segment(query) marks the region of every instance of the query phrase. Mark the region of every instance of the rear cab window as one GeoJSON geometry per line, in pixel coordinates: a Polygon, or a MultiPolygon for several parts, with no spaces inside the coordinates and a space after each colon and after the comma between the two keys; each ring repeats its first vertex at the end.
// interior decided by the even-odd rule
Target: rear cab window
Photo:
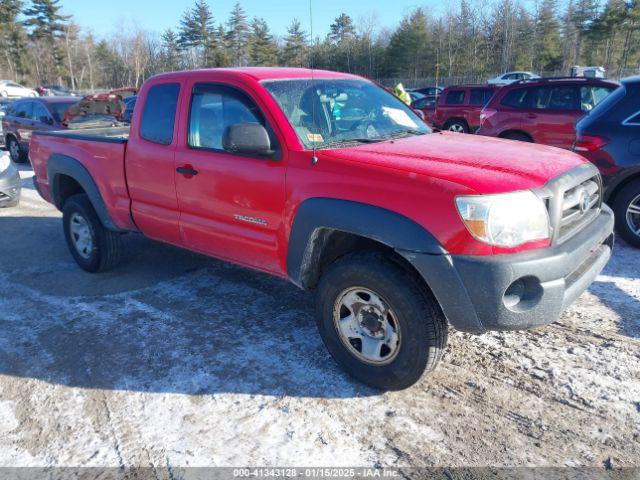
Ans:
{"type": "Polygon", "coordinates": [[[180,84],[176,83],[167,83],[152,86],[148,91],[142,115],[142,119],[140,129],[140,136],[144,139],[154,143],[165,145],[170,145],[173,141],[174,127],[177,107],[180,90],[180,84]]]}

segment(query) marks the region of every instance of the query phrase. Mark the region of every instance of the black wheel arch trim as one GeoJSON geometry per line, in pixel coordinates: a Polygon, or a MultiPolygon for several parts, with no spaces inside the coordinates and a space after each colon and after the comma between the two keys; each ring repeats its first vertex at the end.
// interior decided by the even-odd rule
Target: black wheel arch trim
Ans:
{"type": "Polygon", "coordinates": [[[404,251],[437,254],[445,254],[446,251],[433,235],[417,223],[405,216],[383,208],[359,202],[328,198],[311,198],[301,204],[295,216],[289,240],[287,267],[289,277],[296,285],[306,288],[306,273],[321,252],[326,233],[337,231],[355,235],[379,242],[398,251],[404,251]]]}
{"type": "Polygon", "coordinates": [[[47,164],[47,176],[50,188],[51,197],[55,205],[59,210],[63,209],[63,200],[61,197],[59,180],[61,175],[65,175],[75,180],[81,187],[87,195],[99,218],[105,228],[114,231],[122,231],[114,223],[106,207],[96,183],[87,169],[77,160],[66,155],[58,154],[52,154],[49,158],[47,164]]]}
{"type": "Polygon", "coordinates": [[[337,231],[357,235],[383,244],[393,249],[413,266],[436,298],[448,320],[453,321],[456,328],[471,332],[485,331],[475,312],[475,308],[454,267],[451,256],[435,237],[423,227],[407,217],[395,212],[380,207],[357,202],[327,198],[312,198],[303,202],[295,216],[290,236],[287,263],[288,274],[292,282],[306,290],[313,288],[313,279],[314,267],[320,259],[328,234],[337,231]]]}

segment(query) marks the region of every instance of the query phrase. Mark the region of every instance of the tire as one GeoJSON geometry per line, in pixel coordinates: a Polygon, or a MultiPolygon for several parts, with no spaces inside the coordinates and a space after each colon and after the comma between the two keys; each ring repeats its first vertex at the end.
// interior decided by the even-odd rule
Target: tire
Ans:
{"type": "Polygon", "coordinates": [[[616,232],[628,243],[636,248],[640,248],[640,180],[635,180],[625,186],[615,197],[612,206],[615,214],[616,232]],[[638,213],[632,213],[632,209],[638,213]]]}
{"type": "Polygon", "coordinates": [[[78,194],[69,198],[65,203],[63,209],[63,225],[66,242],[73,257],[80,267],[86,271],[92,273],[102,272],[113,268],[120,262],[122,247],[121,234],[107,229],[102,225],[87,195],[83,194],[78,194]]]}
{"type": "Polygon", "coordinates": [[[455,120],[450,120],[445,123],[444,129],[457,133],[469,133],[470,130],[466,122],[463,120],[453,119],[455,120]]]}
{"type": "MultiPolygon", "coordinates": [[[[382,254],[373,252],[364,252],[345,256],[330,265],[321,279],[316,292],[316,323],[323,342],[336,362],[350,375],[369,386],[384,390],[401,390],[409,387],[419,380],[424,373],[433,370],[439,361],[447,342],[447,321],[432,294],[401,266],[382,254]],[[357,318],[363,334],[363,324],[371,320],[371,315],[362,312],[373,304],[366,302],[365,291],[372,292],[388,307],[387,319],[383,337],[393,330],[399,339],[393,350],[383,345],[378,351],[387,355],[377,363],[365,359],[362,340],[349,339],[339,332],[341,322],[349,319],[341,300],[353,297],[365,302],[352,317],[357,318]],[[388,329],[395,324],[395,329],[388,329]]],[[[364,333],[361,338],[371,342],[371,337],[365,339],[364,333]]],[[[373,297],[369,297],[369,302],[374,302],[373,297]]]]}
{"type": "Polygon", "coordinates": [[[27,163],[28,159],[27,155],[20,146],[18,141],[13,136],[9,136],[6,143],[6,147],[10,153],[10,157],[13,162],[18,164],[22,164],[27,163]]]}
{"type": "Polygon", "coordinates": [[[505,135],[500,138],[530,143],[533,143],[533,141],[528,135],[521,133],[516,132],[512,132],[505,135]]]}

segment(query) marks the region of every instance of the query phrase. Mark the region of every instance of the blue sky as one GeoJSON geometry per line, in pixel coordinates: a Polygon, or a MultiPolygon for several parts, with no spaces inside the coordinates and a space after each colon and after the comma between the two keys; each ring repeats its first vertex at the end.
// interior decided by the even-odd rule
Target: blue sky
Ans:
{"type": "MultiPolygon", "coordinates": [[[[183,12],[193,5],[193,0],[110,0],[105,1],[69,0],[62,0],[63,11],[74,16],[76,21],[81,27],[91,30],[101,37],[117,31],[124,22],[125,28],[130,28],[135,25],[147,30],[159,32],[177,25],[183,12]]],[[[377,16],[378,27],[395,27],[404,14],[417,6],[423,5],[422,2],[398,0],[312,0],[314,36],[325,36],[333,19],[343,11],[357,20],[363,17],[377,16]]],[[[275,35],[284,35],[287,27],[295,16],[300,20],[305,30],[309,31],[309,0],[240,0],[249,17],[265,17],[275,35]]],[[[216,22],[226,21],[236,0],[209,0],[216,22]]],[[[426,5],[428,11],[434,14],[435,1],[431,1],[431,6],[426,5]]]]}

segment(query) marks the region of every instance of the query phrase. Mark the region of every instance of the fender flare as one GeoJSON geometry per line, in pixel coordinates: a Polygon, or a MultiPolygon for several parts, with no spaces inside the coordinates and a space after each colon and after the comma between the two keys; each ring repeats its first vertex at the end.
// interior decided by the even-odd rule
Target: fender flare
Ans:
{"type": "Polygon", "coordinates": [[[318,259],[328,232],[337,231],[356,235],[379,242],[397,251],[422,253],[442,255],[447,253],[443,246],[424,228],[412,220],[400,214],[377,206],[346,200],[327,198],[312,198],[303,202],[296,214],[292,226],[287,257],[287,270],[289,278],[297,285],[306,288],[309,271],[318,259]]]}
{"type": "Polygon", "coordinates": [[[59,189],[60,189],[59,180],[60,175],[65,175],[74,179],[82,188],[87,195],[98,216],[105,228],[114,231],[120,231],[113,221],[108,211],[97,186],[89,171],[77,160],[71,157],[60,154],[52,154],[49,158],[47,164],[47,176],[50,188],[51,197],[56,207],[62,211],[64,206],[59,189]]]}

